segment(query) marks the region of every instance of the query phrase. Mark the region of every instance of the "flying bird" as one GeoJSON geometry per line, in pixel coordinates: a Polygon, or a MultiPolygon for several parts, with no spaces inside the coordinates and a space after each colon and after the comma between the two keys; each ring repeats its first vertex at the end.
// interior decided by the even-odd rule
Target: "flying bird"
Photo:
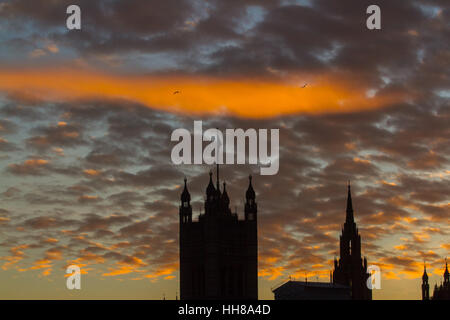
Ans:
{"type": "Polygon", "coordinates": [[[309,84],[306,83],[300,88],[307,88],[305,87],[309,84]]]}
{"type": "Polygon", "coordinates": [[[173,92],[173,95],[181,93],[179,92],[181,91],[177,90],[173,92]]]}

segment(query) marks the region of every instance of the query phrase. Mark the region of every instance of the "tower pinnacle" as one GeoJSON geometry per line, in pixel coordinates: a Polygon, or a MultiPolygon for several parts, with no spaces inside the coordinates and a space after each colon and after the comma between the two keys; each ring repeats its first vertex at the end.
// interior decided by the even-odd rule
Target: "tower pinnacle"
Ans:
{"type": "Polygon", "coordinates": [[[424,280],[428,280],[428,277],[426,269],[426,263],[424,263],[424,272],[422,278],[424,280]]]}
{"type": "Polygon", "coordinates": [[[426,264],[424,261],[424,272],[422,278],[422,300],[429,300],[429,289],[428,276],[426,270],[426,264]]]}
{"type": "Polygon", "coordinates": [[[353,210],[352,203],[351,192],[351,188],[350,181],[348,181],[348,195],[347,199],[346,218],[346,222],[354,222],[353,210]]]}
{"type": "Polygon", "coordinates": [[[252,177],[253,176],[249,175],[249,186],[246,193],[246,197],[247,201],[251,200],[255,200],[255,192],[252,185],[252,177]]]}
{"type": "Polygon", "coordinates": [[[447,259],[446,257],[445,260],[445,266],[444,279],[444,283],[448,284],[449,282],[450,284],[450,275],[448,270],[447,259]]]}
{"type": "Polygon", "coordinates": [[[183,191],[181,195],[181,200],[183,203],[187,203],[189,204],[191,197],[187,187],[187,179],[185,176],[184,181],[184,187],[183,191]]]}

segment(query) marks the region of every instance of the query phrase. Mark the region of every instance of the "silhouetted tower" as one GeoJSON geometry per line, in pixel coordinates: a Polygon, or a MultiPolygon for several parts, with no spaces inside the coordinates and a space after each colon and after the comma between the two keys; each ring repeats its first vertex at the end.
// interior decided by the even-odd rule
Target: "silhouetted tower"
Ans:
{"type": "Polygon", "coordinates": [[[443,284],[442,281],[439,287],[437,283],[436,282],[433,293],[432,300],[450,300],[450,275],[448,270],[447,259],[445,259],[445,270],[443,276],[443,284]]]}
{"type": "Polygon", "coordinates": [[[180,224],[188,222],[192,222],[192,208],[190,203],[191,197],[189,191],[188,193],[187,184],[187,180],[185,177],[184,182],[184,189],[181,195],[181,202],[179,218],[180,218],[180,224]]]}
{"type": "Polygon", "coordinates": [[[445,259],[445,264],[446,266],[444,274],[444,286],[448,286],[450,283],[450,277],[447,264],[447,259],[445,259]]]}
{"type": "Polygon", "coordinates": [[[255,192],[252,185],[252,177],[250,174],[249,179],[249,186],[246,192],[245,214],[245,220],[253,221],[254,219],[256,222],[257,216],[257,204],[255,200],[255,192]]]}
{"type": "Polygon", "coordinates": [[[180,221],[180,299],[258,299],[257,268],[257,209],[254,192],[250,178],[249,186],[246,193],[245,220],[239,220],[236,212],[232,213],[229,207],[230,201],[226,183],[223,183],[223,191],[221,192],[218,174],[219,170],[217,166],[217,179],[215,187],[212,178],[212,172],[209,173],[209,183],[206,189],[206,197],[204,205],[205,213],[199,215],[198,221],[192,221],[192,211],[190,207],[190,196],[187,190],[186,182],[181,198],[180,221]]]}
{"type": "Polygon", "coordinates": [[[334,259],[334,265],[335,269],[333,273],[333,282],[351,287],[352,295],[352,299],[363,300],[372,300],[372,292],[367,286],[367,280],[370,276],[367,272],[367,262],[366,258],[362,259],[361,252],[361,238],[358,229],[354,220],[354,215],[351,194],[351,187],[349,182],[348,186],[348,190],[346,214],[346,218],[340,239],[340,255],[339,260],[334,259]]]}
{"type": "Polygon", "coordinates": [[[428,276],[426,270],[426,266],[424,263],[424,272],[422,278],[422,300],[429,300],[429,289],[428,276]]]}

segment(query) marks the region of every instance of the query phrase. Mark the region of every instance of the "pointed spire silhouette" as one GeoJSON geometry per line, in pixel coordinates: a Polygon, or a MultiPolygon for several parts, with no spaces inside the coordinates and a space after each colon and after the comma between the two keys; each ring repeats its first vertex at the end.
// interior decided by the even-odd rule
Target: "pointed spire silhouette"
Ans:
{"type": "Polygon", "coordinates": [[[426,269],[426,264],[424,261],[424,272],[422,278],[424,280],[428,280],[428,277],[426,269]]]}
{"type": "Polygon", "coordinates": [[[447,262],[447,258],[445,258],[445,266],[444,279],[444,283],[449,283],[450,281],[450,275],[448,269],[447,262]]]}
{"type": "Polygon", "coordinates": [[[249,186],[246,193],[246,199],[249,200],[254,200],[255,198],[255,192],[252,185],[252,175],[249,175],[249,186]]]}
{"type": "Polygon", "coordinates": [[[351,194],[351,190],[350,179],[348,182],[348,195],[347,199],[346,218],[346,222],[348,222],[353,223],[354,221],[353,211],[351,194]]]}
{"type": "Polygon", "coordinates": [[[187,179],[185,176],[184,181],[184,189],[181,195],[181,201],[184,202],[190,202],[191,198],[190,194],[187,187],[187,179]]]}
{"type": "Polygon", "coordinates": [[[210,177],[208,186],[207,187],[206,193],[208,201],[210,199],[211,199],[216,191],[216,190],[213,183],[212,178],[212,171],[210,171],[209,174],[210,177]]]}
{"type": "Polygon", "coordinates": [[[230,201],[229,197],[226,190],[226,182],[223,182],[223,187],[222,200],[225,205],[226,208],[228,208],[230,201]]]}
{"type": "MultiPolygon", "coordinates": [[[[216,168],[217,181],[216,183],[217,187],[217,191],[220,196],[220,190],[219,173],[219,149],[221,146],[221,141],[219,138],[218,133],[216,136],[217,147],[216,152],[216,164],[217,170],[216,168]]],[[[218,132],[218,128],[216,128],[216,133],[218,132]]]]}

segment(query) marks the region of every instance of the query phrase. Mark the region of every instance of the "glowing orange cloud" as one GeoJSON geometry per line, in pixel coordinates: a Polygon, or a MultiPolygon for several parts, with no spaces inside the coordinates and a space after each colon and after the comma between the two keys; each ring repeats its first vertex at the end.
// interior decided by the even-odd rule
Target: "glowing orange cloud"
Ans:
{"type": "Polygon", "coordinates": [[[261,277],[267,277],[269,281],[270,280],[275,280],[281,276],[283,275],[284,268],[282,266],[278,266],[276,267],[272,267],[261,269],[258,272],[258,276],[261,277]]]}
{"type": "Polygon", "coordinates": [[[379,108],[406,98],[401,94],[376,95],[370,98],[365,94],[369,88],[346,79],[326,75],[306,76],[314,82],[302,88],[303,83],[237,78],[228,79],[194,76],[136,76],[112,75],[96,72],[64,69],[38,70],[6,70],[0,70],[0,90],[12,93],[28,95],[47,101],[78,101],[92,99],[117,99],[139,103],[151,108],[175,113],[200,114],[227,114],[235,116],[253,118],[264,118],[298,113],[319,114],[330,112],[346,112],[379,108]]]}

